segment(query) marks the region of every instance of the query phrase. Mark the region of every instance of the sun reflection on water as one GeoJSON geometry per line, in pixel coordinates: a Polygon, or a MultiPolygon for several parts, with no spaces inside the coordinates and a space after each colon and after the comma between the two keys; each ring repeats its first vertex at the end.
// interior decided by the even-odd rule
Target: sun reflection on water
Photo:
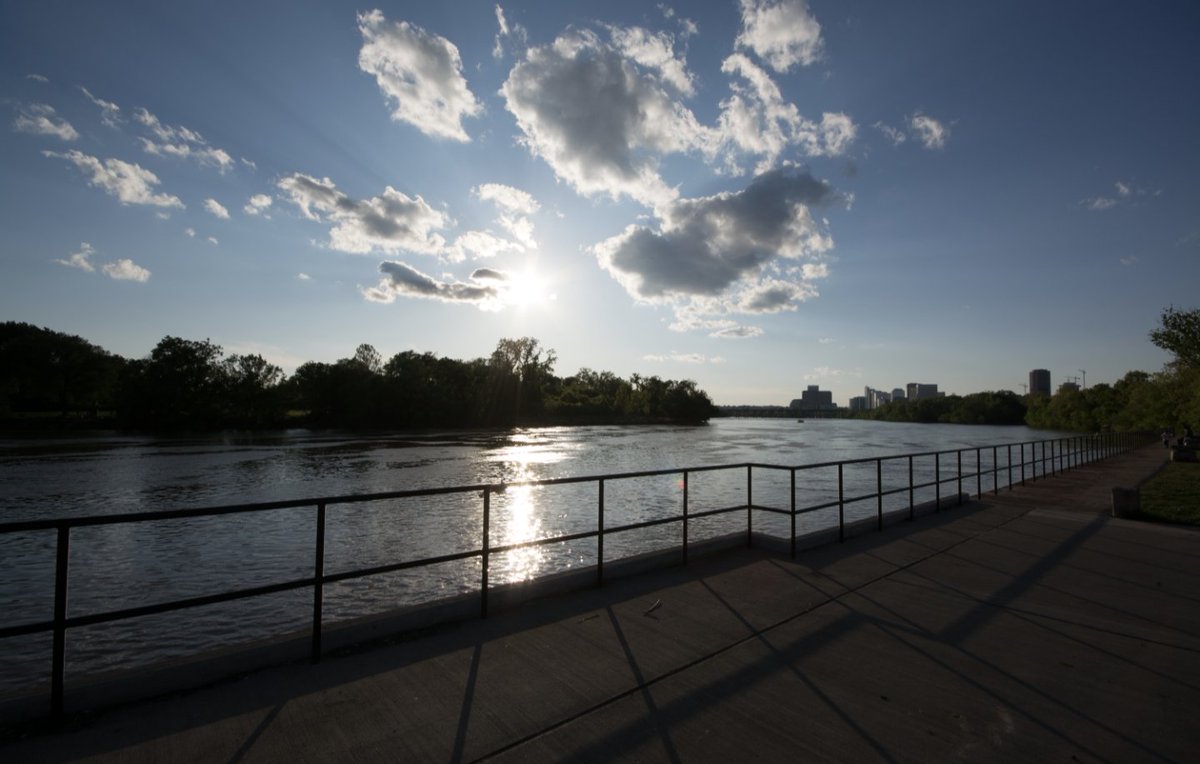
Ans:
{"type": "MultiPolygon", "coordinates": [[[[513,437],[508,445],[495,451],[490,460],[501,466],[502,481],[509,485],[494,497],[496,510],[493,516],[493,545],[500,546],[531,541],[547,535],[542,519],[546,510],[542,497],[545,487],[510,484],[536,480],[543,477],[535,467],[559,462],[569,457],[566,452],[532,434],[520,434],[513,437]]],[[[502,575],[505,581],[524,581],[536,577],[547,565],[547,547],[531,546],[509,552],[503,556],[502,575]]]]}

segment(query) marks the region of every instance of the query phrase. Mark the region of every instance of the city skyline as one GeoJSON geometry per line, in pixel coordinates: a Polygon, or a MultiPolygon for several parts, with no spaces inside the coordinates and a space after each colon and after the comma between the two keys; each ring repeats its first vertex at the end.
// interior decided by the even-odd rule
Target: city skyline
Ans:
{"type": "Polygon", "coordinates": [[[369,342],[385,357],[408,349],[465,359],[487,356],[502,337],[532,336],[556,351],[558,375],[592,369],[695,380],[719,404],[783,404],[813,383],[846,401],[877,380],[935,380],[947,395],[1020,388],[1030,369],[1050,369],[1053,379],[1112,384],[1129,370],[1157,371],[1170,358],[1147,339],[1167,305],[1193,308],[1200,276],[1200,159],[1187,149],[1200,127],[1200,104],[1190,93],[1200,69],[1190,36],[1200,17],[1191,3],[1140,8],[1083,2],[978,4],[731,0],[711,3],[349,3],[243,4],[220,0],[203,6],[72,3],[6,4],[0,11],[2,120],[0,209],[1,317],[74,334],[128,357],[143,357],[165,335],[211,340],[233,353],[259,353],[290,372],[304,360],[335,361],[369,342]]]}

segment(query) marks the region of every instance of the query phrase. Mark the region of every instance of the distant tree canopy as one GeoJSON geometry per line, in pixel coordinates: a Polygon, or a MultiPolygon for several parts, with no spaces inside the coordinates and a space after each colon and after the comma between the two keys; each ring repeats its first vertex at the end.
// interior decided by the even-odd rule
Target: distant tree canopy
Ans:
{"type": "Polygon", "coordinates": [[[1026,407],[1020,397],[1009,391],[975,393],[965,396],[953,395],[913,400],[898,400],[861,414],[862,418],[905,422],[1008,425],[1025,423],[1026,407]]]}
{"type": "Polygon", "coordinates": [[[692,382],[633,376],[630,380],[586,369],[565,379],[554,376],[555,353],[532,338],[501,339],[489,358],[464,361],[411,351],[400,352],[385,361],[372,345],[360,344],[351,356],[332,363],[307,361],[290,376],[258,355],[228,355],[213,342],[164,337],[144,359],[124,360],[78,338],[24,324],[0,324],[0,417],[50,414],[95,417],[106,414],[122,426],[149,429],[195,429],[310,425],[323,427],[386,428],[470,427],[562,423],[704,422],[714,413],[710,398],[692,382]]]}

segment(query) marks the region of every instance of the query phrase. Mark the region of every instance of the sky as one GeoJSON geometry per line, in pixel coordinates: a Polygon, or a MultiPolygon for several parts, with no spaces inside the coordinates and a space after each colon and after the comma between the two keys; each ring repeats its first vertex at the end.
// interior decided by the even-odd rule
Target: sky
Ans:
{"type": "Polygon", "coordinates": [[[1147,340],[1165,307],[1200,308],[1200,51],[1200,3],[739,0],[707,2],[376,2],[35,2],[0,4],[0,317],[76,334],[126,357],[144,357],[164,335],[210,340],[231,353],[258,353],[290,372],[306,360],[333,362],[369,342],[386,358],[406,349],[465,359],[489,356],[499,339],[532,336],[556,353],[560,377],[582,368],[696,381],[719,404],[785,404],[815,383],[843,405],[866,386],[887,390],[920,381],[956,394],[1005,389],[1022,392],[1031,368],[1049,368],[1054,387],[1070,378],[1110,384],[1132,369],[1156,371],[1170,358],[1147,340]]]}

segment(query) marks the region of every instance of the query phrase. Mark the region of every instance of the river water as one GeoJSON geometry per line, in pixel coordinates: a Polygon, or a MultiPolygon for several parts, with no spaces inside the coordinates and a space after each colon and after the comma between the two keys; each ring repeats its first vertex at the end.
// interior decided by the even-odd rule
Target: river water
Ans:
{"type": "MultiPolygon", "coordinates": [[[[104,434],[66,439],[0,440],[0,522],[210,506],[754,462],[785,466],[1032,441],[1062,435],[1020,427],[897,424],[851,420],[718,419],[703,427],[610,426],[384,435],[297,431],[168,439],[104,434]]],[[[306,507],[234,516],[80,528],[71,531],[69,615],[76,616],[312,576],[316,512],[306,507]]],[[[307,628],[311,614],[311,591],[302,590],[68,631],[68,677],[127,667],[307,628]]],[[[483,503],[477,491],[461,494],[331,506],[327,518],[325,572],[329,573],[481,548],[483,503]]],[[[472,559],[326,585],[325,622],[354,618],[479,590],[480,561],[472,559]]],[[[563,485],[513,487],[491,497],[491,546],[596,530],[597,483],[563,485]]],[[[8,627],[52,617],[55,533],[39,532],[0,536],[0,623],[8,627]]],[[[683,515],[683,482],[680,474],[605,482],[605,527],[683,515]]],[[[489,574],[495,584],[596,564],[596,540],[586,539],[512,551],[492,557],[489,574]]],[[[0,693],[48,679],[50,638],[45,634],[0,640],[0,693]]],[[[689,474],[688,512],[746,504],[746,470],[689,474]]],[[[604,560],[679,545],[681,522],[606,536],[604,560]]],[[[836,467],[797,473],[797,507],[812,506],[837,499],[836,467]]],[[[753,503],[787,509],[791,499],[788,473],[754,470],[753,503]]],[[[744,512],[692,521],[688,538],[696,540],[746,529],[744,512]]],[[[846,497],[874,492],[877,468],[872,464],[845,467],[846,497]]],[[[908,485],[907,459],[884,463],[884,490],[908,485]]],[[[756,512],[754,528],[787,538],[787,519],[756,512]]],[[[837,523],[837,508],[802,515],[801,532],[837,523]]],[[[935,459],[925,456],[913,465],[917,483],[934,479],[935,459]]],[[[848,506],[849,520],[876,512],[873,499],[848,506]]],[[[938,463],[943,479],[956,474],[953,454],[938,463]]],[[[908,505],[907,491],[887,498],[885,510],[908,505]]],[[[975,451],[964,453],[963,473],[975,472],[975,451]]],[[[990,448],[980,454],[983,471],[992,468],[990,448]]],[[[933,499],[934,488],[917,491],[917,502],[933,499]]],[[[962,489],[973,494],[977,482],[971,477],[962,489]]]]}

